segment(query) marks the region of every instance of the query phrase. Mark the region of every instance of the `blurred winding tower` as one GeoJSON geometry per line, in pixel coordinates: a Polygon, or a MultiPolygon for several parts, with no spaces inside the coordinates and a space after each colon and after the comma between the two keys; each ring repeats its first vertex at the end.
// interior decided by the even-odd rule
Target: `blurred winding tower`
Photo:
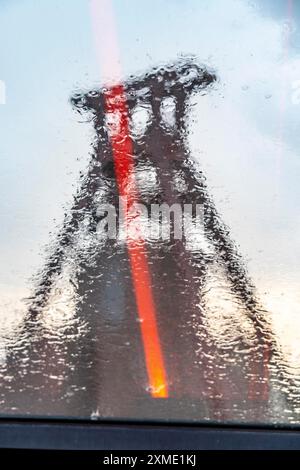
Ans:
{"type": "MultiPolygon", "coordinates": [[[[242,403],[250,398],[258,402],[268,400],[268,376],[267,367],[271,347],[267,336],[268,326],[241,258],[209,195],[203,174],[190,156],[187,139],[187,111],[191,95],[198,92],[205,93],[216,80],[215,74],[197,64],[190,58],[156,69],[141,77],[129,79],[122,87],[122,92],[126,97],[126,109],[133,151],[134,171],[138,189],[138,201],[149,207],[151,203],[182,204],[201,204],[204,208],[204,242],[192,247],[185,238],[154,241],[146,240],[145,247],[147,254],[160,341],[165,364],[170,398],[183,400],[186,415],[186,402],[202,403],[208,416],[218,417],[221,403],[242,403]],[[224,277],[234,303],[239,305],[239,315],[243,315],[252,333],[246,338],[239,336],[232,345],[218,343],[218,335],[211,332],[218,327],[218,315],[208,321],[206,316],[209,306],[208,281],[218,269],[224,277]]],[[[80,357],[75,365],[76,376],[68,380],[77,382],[81,373],[89,390],[88,376],[90,371],[90,386],[100,404],[100,413],[105,414],[110,407],[126,413],[140,401],[145,415],[144,399],[149,396],[147,376],[129,260],[126,245],[115,240],[97,241],[96,230],[98,221],[97,208],[100,202],[109,202],[117,206],[119,197],[111,137],[114,115],[110,116],[105,101],[107,88],[73,96],[72,104],[78,111],[91,113],[97,136],[92,157],[87,172],[83,177],[71,211],[66,217],[53,252],[44,268],[29,311],[29,318],[34,318],[42,312],[50,298],[53,287],[71,259],[76,266],[72,281],[76,288],[77,314],[89,327],[86,334],[76,345],[80,357]]],[[[232,323],[237,322],[233,312],[232,323]]],[[[193,407],[192,416],[198,416],[193,407]]]]}

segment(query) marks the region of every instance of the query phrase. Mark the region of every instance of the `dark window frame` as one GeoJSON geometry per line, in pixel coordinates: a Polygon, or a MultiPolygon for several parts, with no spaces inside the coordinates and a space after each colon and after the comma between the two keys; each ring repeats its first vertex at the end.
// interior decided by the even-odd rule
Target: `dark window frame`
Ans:
{"type": "Polygon", "coordinates": [[[300,450],[300,431],[296,428],[290,428],[231,426],[168,424],[125,422],[96,422],[56,420],[8,419],[3,417],[0,421],[0,448],[13,449],[75,450],[192,450],[227,450],[231,449],[240,450],[300,450]]]}

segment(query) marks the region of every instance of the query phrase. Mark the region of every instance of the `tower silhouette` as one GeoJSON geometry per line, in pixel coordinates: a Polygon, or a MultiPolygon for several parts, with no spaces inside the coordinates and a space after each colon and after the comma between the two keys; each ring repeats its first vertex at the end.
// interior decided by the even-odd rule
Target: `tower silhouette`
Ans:
{"type": "MultiPolygon", "coordinates": [[[[269,389],[268,364],[274,348],[270,328],[242,259],[209,194],[204,175],[191,157],[188,146],[187,123],[188,104],[192,94],[206,93],[216,80],[214,72],[200,66],[192,59],[182,59],[172,64],[155,69],[140,77],[132,77],[120,87],[106,88],[72,96],[71,103],[80,113],[90,113],[96,132],[93,154],[86,173],[82,178],[70,212],[66,216],[54,246],[38,278],[37,286],[31,299],[25,324],[27,337],[32,337],[25,356],[44,357],[37,379],[37,389],[48,389],[50,400],[57,412],[74,413],[74,402],[84,416],[96,407],[100,416],[177,417],[181,419],[235,419],[248,413],[251,420],[267,406],[269,389]],[[193,246],[186,237],[175,239],[172,231],[170,239],[145,239],[142,248],[146,253],[158,331],[168,385],[168,400],[152,400],[145,363],[145,353],[141,339],[140,321],[127,242],[117,238],[100,240],[97,236],[98,208],[101,203],[109,203],[117,208],[120,191],[116,175],[116,160],[111,138],[119,113],[126,119],[131,145],[132,170],[135,177],[135,200],[149,207],[153,204],[199,205],[204,208],[203,230],[193,246]],[[39,319],[43,316],[58,281],[70,267],[69,280],[74,288],[76,318],[84,325],[82,334],[74,335],[74,340],[66,341],[64,356],[68,364],[62,386],[50,386],[44,367],[50,355],[55,357],[56,352],[39,330],[39,319]],[[222,325],[222,300],[208,322],[209,301],[209,283],[214,276],[216,285],[225,282],[232,309],[228,323],[237,323],[234,308],[247,325],[247,334],[241,330],[220,342],[214,329],[222,325]],[[77,398],[62,398],[72,386],[77,398]],[[122,101],[122,106],[110,104],[122,101]]],[[[36,390],[31,397],[39,396],[36,390]]]]}

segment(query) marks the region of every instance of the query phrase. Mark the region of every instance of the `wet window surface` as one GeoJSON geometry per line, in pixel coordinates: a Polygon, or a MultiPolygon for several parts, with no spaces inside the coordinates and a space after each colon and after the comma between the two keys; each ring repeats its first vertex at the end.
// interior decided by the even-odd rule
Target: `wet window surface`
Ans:
{"type": "Polygon", "coordinates": [[[300,424],[300,295],[299,155],[300,75],[300,6],[296,0],[258,1],[234,0],[186,1],[52,0],[41,2],[9,0],[0,3],[0,105],[1,208],[0,319],[0,416],[50,417],[149,421],[300,424]]]}

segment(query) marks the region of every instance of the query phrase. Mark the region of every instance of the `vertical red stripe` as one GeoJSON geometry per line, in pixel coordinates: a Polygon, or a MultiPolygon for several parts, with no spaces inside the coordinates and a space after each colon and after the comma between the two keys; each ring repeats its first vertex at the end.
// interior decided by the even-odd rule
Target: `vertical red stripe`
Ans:
{"type": "MultiPolygon", "coordinates": [[[[127,238],[127,245],[138,314],[139,318],[151,396],[162,398],[168,397],[168,391],[166,375],[156,318],[156,314],[151,285],[151,280],[145,244],[145,240],[140,237],[138,241],[127,238]]],[[[123,209],[124,220],[128,222],[130,209],[132,205],[138,202],[138,191],[135,183],[133,155],[133,145],[129,133],[128,110],[125,91],[122,85],[116,85],[105,92],[105,103],[106,113],[113,114],[115,126],[111,133],[111,140],[118,191],[120,196],[126,198],[127,203],[123,209]]]]}

